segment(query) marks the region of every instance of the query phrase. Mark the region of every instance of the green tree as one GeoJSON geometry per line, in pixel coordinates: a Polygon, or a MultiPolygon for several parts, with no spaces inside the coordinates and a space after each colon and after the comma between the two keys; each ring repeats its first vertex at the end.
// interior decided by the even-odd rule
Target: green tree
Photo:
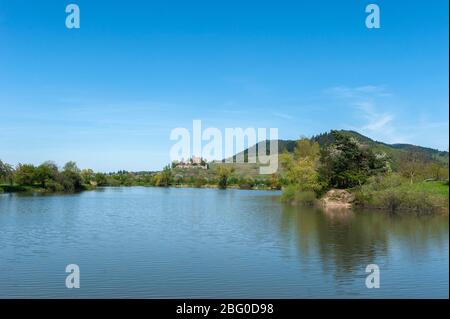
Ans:
{"type": "Polygon", "coordinates": [[[13,172],[14,172],[13,168],[10,164],[4,163],[0,160],[0,180],[5,179],[3,180],[8,180],[11,185],[12,185],[13,181],[13,172]]]}
{"type": "Polygon", "coordinates": [[[82,170],[81,170],[80,174],[82,181],[83,184],[89,184],[92,182],[90,181],[95,181],[95,174],[92,169],[84,169],[82,170]]]}
{"type": "Polygon", "coordinates": [[[63,170],[65,172],[69,172],[73,173],[80,174],[80,170],[77,165],[76,162],[72,161],[69,161],[64,165],[63,170]]]}
{"type": "Polygon", "coordinates": [[[373,174],[382,165],[373,152],[364,146],[359,144],[356,140],[341,132],[335,131],[330,132],[335,140],[332,144],[321,151],[320,158],[320,166],[319,171],[321,180],[330,187],[343,188],[348,188],[363,184],[371,174],[373,174]]]}
{"type": "Polygon", "coordinates": [[[82,179],[80,174],[80,170],[77,166],[75,162],[70,161],[64,165],[62,173],[60,175],[60,183],[63,187],[66,192],[71,192],[83,189],[82,183],[82,179]]]}
{"type": "Polygon", "coordinates": [[[418,152],[410,151],[405,154],[401,156],[401,158],[399,170],[402,175],[410,180],[410,184],[413,184],[415,178],[417,178],[420,174],[424,172],[426,165],[424,155],[418,152]]]}
{"type": "Polygon", "coordinates": [[[172,181],[172,172],[171,167],[172,166],[168,165],[164,167],[162,171],[156,174],[155,179],[155,185],[158,186],[167,187],[171,185],[172,181]]]}
{"type": "Polygon", "coordinates": [[[96,173],[94,179],[96,182],[98,186],[104,186],[108,185],[108,181],[106,175],[107,174],[101,173],[96,173]]]}
{"type": "Polygon", "coordinates": [[[15,171],[14,178],[15,182],[20,185],[24,185],[31,186],[34,184],[35,180],[36,172],[36,168],[34,165],[30,164],[18,164],[15,171]]]}
{"type": "Polygon", "coordinates": [[[301,139],[297,141],[294,151],[294,158],[297,159],[306,158],[306,157],[313,161],[317,160],[320,154],[320,147],[318,143],[311,140],[307,138],[301,138],[301,139]]]}
{"type": "Polygon", "coordinates": [[[288,153],[287,150],[280,155],[280,162],[283,169],[283,179],[290,185],[294,185],[296,186],[290,188],[299,191],[312,191],[316,192],[320,191],[321,187],[317,170],[318,157],[320,153],[320,149],[319,144],[303,137],[296,144],[293,155],[288,153]]]}
{"type": "Polygon", "coordinates": [[[234,168],[230,166],[224,165],[220,165],[217,167],[218,183],[218,187],[221,189],[226,189],[228,184],[228,180],[231,175],[234,171],[234,168]]]}
{"type": "Polygon", "coordinates": [[[56,164],[50,161],[47,161],[38,166],[35,170],[35,181],[45,188],[47,183],[51,181],[55,181],[57,178],[59,171],[58,173],[58,168],[56,164]]]}

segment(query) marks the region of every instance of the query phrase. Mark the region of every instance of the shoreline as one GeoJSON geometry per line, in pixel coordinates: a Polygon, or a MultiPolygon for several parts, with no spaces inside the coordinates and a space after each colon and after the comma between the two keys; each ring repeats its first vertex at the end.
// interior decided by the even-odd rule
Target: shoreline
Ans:
{"type": "MultiPolygon", "coordinates": [[[[158,188],[185,188],[208,189],[222,189],[216,185],[207,185],[197,186],[186,184],[181,184],[177,185],[164,186],[146,185],[117,185],[91,186],[77,191],[71,192],[58,192],[46,190],[45,188],[32,186],[19,186],[15,185],[11,186],[7,186],[7,188],[13,187],[13,190],[6,190],[3,188],[7,185],[0,185],[0,194],[27,193],[46,194],[51,195],[68,194],[72,194],[79,193],[87,191],[92,191],[101,188],[117,188],[124,187],[122,188],[135,187],[158,188]]],[[[252,190],[282,191],[280,189],[276,189],[268,187],[241,187],[237,185],[230,185],[223,189],[252,190]]]]}
{"type": "MultiPolygon", "coordinates": [[[[321,197],[316,199],[312,205],[294,201],[281,200],[282,195],[279,196],[278,200],[284,203],[295,207],[308,206],[315,206],[327,211],[342,211],[363,210],[367,209],[372,210],[387,211],[400,214],[411,213],[422,215],[449,214],[449,208],[442,206],[431,206],[426,208],[402,207],[391,208],[380,205],[375,205],[368,203],[362,203],[355,201],[353,197],[349,200],[342,200],[334,198],[329,192],[334,192],[347,193],[347,199],[355,193],[348,190],[332,189],[321,197]]],[[[180,184],[178,185],[172,185],[165,187],[150,185],[122,185],[90,186],[85,185],[85,189],[72,192],[59,192],[49,191],[41,187],[9,185],[14,190],[6,191],[3,189],[4,185],[0,186],[0,195],[6,194],[41,195],[66,195],[79,194],[86,191],[93,191],[97,189],[108,188],[127,188],[134,187],[157,188],[179,188],[202,189],[222,189],[217,185],[209,185],[195,186],[187,184],[180,184]]],[[[253,187],[243,188],[236,185],[231,185],[221,190],[231,189],[234,190],[274,191],[282,191],[282,189],[276,189],[268,187],[253,187]]]]}

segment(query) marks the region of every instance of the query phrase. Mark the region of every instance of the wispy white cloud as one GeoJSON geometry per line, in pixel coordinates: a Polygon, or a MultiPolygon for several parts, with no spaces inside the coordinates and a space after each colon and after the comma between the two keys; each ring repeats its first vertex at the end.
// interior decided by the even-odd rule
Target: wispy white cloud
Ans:
{"type": "Polygon", "coordinates": [[[393,120],[392,116],[388,114],[384,114],[386,115],[381,115],[376,118],[372,120],[366,125],[360,128],[363,130],[375,131],[376,132],[386,128],[386,126],[390,124],[393,120]]]}
{"type": "Polygon", "coordinates": [[[368,101],[360,101],[353,103],[356,109],[360,111],[360,116],[365,119],[366,123],[359,128],[364,131],[368,130],[370,131],[377,132],[382,130],[386,130],[387,126],[389,126],[393,121],[395,117],[391,114],[378,111],[374,102],[368,101]]]}
{"type": "Polygon", "coordinates": [[[362,98],[370,96],[373,97],[387,97],[393,95],[389,92],[388,92],[384,86],[368,85],[353,87],[342,86],[338,86],[330,88],[325,91],[337,97],[344,98],[362,98]]]}
{"type": "Polygon", "coordinates": [[[276,112],[273,112],[272,115],[276,117],[278,117],[284,119],[290,120],[294,119],[294,117],[288,114],[276,112]]]}
{"type": "Polygon", "coordinates": [[[404,142],[408,142],[409,138],[397,130],[396,125],[396,114],[392,110],[386,111],[386,107],[389,103],[388,98],[394,95],[387,91],[384,86],[368,85],[363,86],[353,87],[340,86],[331,88],[326,91],[335,98],[342,100],[344,104],[350,107],[354,110],[354,116],[360,123],[356,124],[346,125],[349,129],[355,130],[370,137],[391,143],[404,142]]]}

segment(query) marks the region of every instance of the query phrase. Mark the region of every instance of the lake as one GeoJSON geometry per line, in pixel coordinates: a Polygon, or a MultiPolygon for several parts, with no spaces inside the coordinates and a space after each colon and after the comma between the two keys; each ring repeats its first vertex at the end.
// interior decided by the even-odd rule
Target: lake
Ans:
{"type": "Polygon", "coordinates": [[[279,193],[271,191],[170,188],[123,187],[119,188],[104,188],[71,195],[34,195],[0,194],[0,297],[65,298],[96,297],[117,298],[215,298],[363,298],[367,297],[448,298],[449,270],[449,229],[448,216],[398,216],[379,211],[329,212],[311,208],[294,207],[280,203],[276,198],[279,193]],[[80,289],[67,289],[65,266],[76,263],[80,268],[80,289]],[[368,264],[378,264],[380,271],[380,288],[368,289],[365,284],[366,274],[365,269],[368,264]]]}

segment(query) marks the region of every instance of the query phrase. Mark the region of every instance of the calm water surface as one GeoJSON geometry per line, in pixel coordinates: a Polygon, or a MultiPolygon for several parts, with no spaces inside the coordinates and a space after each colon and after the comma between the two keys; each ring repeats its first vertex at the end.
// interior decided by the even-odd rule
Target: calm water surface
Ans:
{"type": "Polygon", "coordinates": [[[38,196],[0,195],[0,297],[136,297],[141,298],[164,297],[211,297],[314,298],[408,297],[415,298],[433,297],[448,298],[449,270],[449,230],[448,216],[421,217],[411,216],[394,216],[381,212],[330,213],[315,209],[295,208],[284,205],[274,198],[277,193],[266,191],[158,188],[133,187],[129,188],[108,188],[71,195],[38,196]],[[79,264],[81,271],[81,289],[65,289],[65,266],[72,263],[79,264]],[[381,288],[368,290],[365,285],[365,266],[372,263],[378,264],[381,272],[381,288]]]}

